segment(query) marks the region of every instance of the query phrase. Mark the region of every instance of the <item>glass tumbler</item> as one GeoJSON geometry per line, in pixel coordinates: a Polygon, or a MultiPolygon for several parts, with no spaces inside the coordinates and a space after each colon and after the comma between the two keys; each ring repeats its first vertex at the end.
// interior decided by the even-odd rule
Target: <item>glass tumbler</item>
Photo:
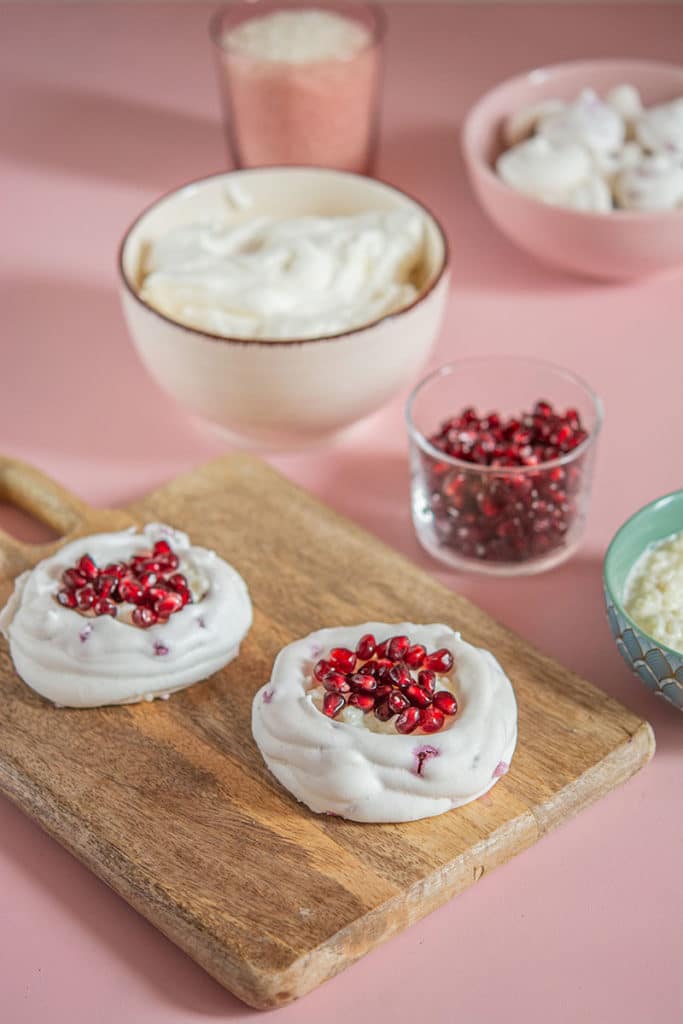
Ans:
{"type": "MultiPolygon", "coordinates": [[[[530,574],[544,571],[566,560],[579,544],[588,512],[595,450],[603,418],[601,402],[594,392],[573,373],[540,360],[518,357],[484,357],[465,359],[445,365],[419,383],[408,400],[406,412],[410,444],[412,517],[419,542],[431,555],[454,568],[496,575],[530,574]],[[520,418],[522,413],[530,413],[539,401],[549,402],[560,416],[569,411],[578,431],[567,439],[567,452],[544,462],[541,447],[524,449],[528,465],[514,464],[497,424],[496,412],[504,421],[513,416],[519,419],[517,439],[533,424],[520,418]],[[471,441],[467,421],[473,408],[485,420],[486,444],[498,444],[497,465],[483,464],[493,457],[474,447],[466,459],[449,454],[448,448],[460,450],[471,441]]],[[[557,440],[557,430],[548,419],[548,435],[557,440]]]]}
{"type": "Polygon", "coordinates": [[[318,5],[274,0],[244,0],[219,9],[210,21],[210,33],[214,46],[227,141],[232,159],[237,167],[269,165],[314,165],[361,173],[371,172],[377,143],[382,41],[385,21],[379,7],[351,0],[318,5]],[[339,20],[331,24],[330,14],[339,20]]]}

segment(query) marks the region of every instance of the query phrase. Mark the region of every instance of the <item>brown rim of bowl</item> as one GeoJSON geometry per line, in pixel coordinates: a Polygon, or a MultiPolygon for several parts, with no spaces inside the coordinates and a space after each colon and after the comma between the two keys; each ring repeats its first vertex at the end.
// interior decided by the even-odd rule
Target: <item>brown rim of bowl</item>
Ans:
{"type": "Polygon", "coordinates": [[[478,110],[492,95],[518,83],[528,80],[532,75],[545,74],[551,76],[560,71],[587,65],[603,68],[626,64],[644,67],[658,66],[662,71],[676,72],[683,77],[683,66],[664,61],[650,60],[643,58],[623,59],[615,58],[578,59],[536,67],[503,80],[481,94],[468,110],[462,123],[461,146],[466,165],[484,173],[487,179],[507,195],[512,194],[537,208],[541,207],[561,215],[598,220],[602,223],[611,223],[613,213],[618,215],[617,222],[643,223],[646,218],[662,220],[683,216],[683,207],[670,210],[646,210],[642,211],[618,209],[605,213],[551,205],[515,189],[505,183],[498,175],[493,167],[470,145],[471,123],[478,110]]]}
{"type": "Polygon", "coordinates": [[[310,165],[268,165],[261,167],[218,172],[191,180],[164,193],[144,208],[127,228],[118,247],[117,265],[120,278],[131,297],[146,310],[165,322],[213,341],[243,345],[298,345],[337,340],[363,332],[379,324],[401,316],[414,308],[430,295],[443,278],[450,265],[450,249],[446,233],[440,222],[427,206],[408,192],[377,178],[355,173],[310,165]],[[190,187],[235,173],[255,174],[275,170],[283,172],[307,171],[351,177],[376,183],[412,201],[429,216],[437,229],[443,244],[443,260],[439,271],[426,289],[422,291],[410,304],[358,327],[332,334],[297,339],[261,338],[243,338],[221,335],[189,326],[164,314],[142,299],[128,279],[123,266],[123,253],[129,237],[143,218],[161,202],[190,187]]]}
{"type": "MultiPolygon", "coordinates": [[[[210,16],[208,25],[211,42],[220,50],[225,53],[240,53],[239,49],[224,45],[219,35],[219,26],[225,14],[240,7],[244,8],[251,7],[256,18],[261,0],[236,0],[238,2],[224,3],[217,7],[210,16]]],[[[386,35],[387,27],[387,15],[381,6],[373,0],[343,0],[350,7],[363,8],[371,14],[374,20],[374,26],[369,41],[357,53],[363,53],[382,43],[386,35]]],[[[300,9],[319,9],[319,5],[312,1],[301,3],[296,0],[282,0],[283,8],[300,9]]]]}

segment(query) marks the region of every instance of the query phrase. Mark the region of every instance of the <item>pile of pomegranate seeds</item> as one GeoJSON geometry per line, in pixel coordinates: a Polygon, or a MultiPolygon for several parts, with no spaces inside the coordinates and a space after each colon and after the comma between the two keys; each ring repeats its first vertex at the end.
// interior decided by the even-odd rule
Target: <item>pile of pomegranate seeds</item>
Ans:
{"type": "Polygon", "coordinates": [[[437,732],[444,725],[445,717],[455,715],[458,709],[457,700],[450,691],[437,689],[438,675],[447,673],[453,668],[454,660],[451,652],[443,648],[429,654],[424,646],[410,643],[408,636],[394,636],[380,643],[370,634],[365,634],[357,644],[355,651],[345,648],[332,648],[327,659],[319,660],[314,667],[314,678],[326,691],[323,701],[323,711],[328,717],[335,718],[347,704],[368,713],[372,710],[380,721],[394,720],[394,726],[399,733],[411,733],[418,728],[427,733],[437,732]]]}
{"type": "Polygon", "coordinates": [[[66,570],[62,577],[63,586],[55,597],[60,604],[84,614],[117,616],[119,605],[125,602],[135,605],[131,618],[136,626],[145,628],[164,621],[193,600],[186,576],[177,572],[179,560],[167,540],[156,541],[152,551],[140,551],[126,563],[118,562],[99,568],[90,555],[85,554],[74,567],[66,570]]]}
{"type": "Polygon", "coordinates": [[[422,455],[428,490],[427,500],[435,532],[440,542],[468,558],[504,562],[518,562],[542,556],[566,543],[566,536],[579,512],[578,496],[581,490],[584,452],[568,465],[545,468],[543,464],[573,452],[588,436],[575,409],[569,409],[560,415],[548,401],[538,401],[531,412],[505,419],[495,411],[481,417],[470,407],[443,423],[439,432],[428,439],[434,447],[448,455],[472,464],[472,468],[457,469],[428,455],[422,455]],[[500,467],[500,473],[484,473],[477,471],[479,466],[500,467]],[[514,472],[524,466],[525,472],[514,472]]]}

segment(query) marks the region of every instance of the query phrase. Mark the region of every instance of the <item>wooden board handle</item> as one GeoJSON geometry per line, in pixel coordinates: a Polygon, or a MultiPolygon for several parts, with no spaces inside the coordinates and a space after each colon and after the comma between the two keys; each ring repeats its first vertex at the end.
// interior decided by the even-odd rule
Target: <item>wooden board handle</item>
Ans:
{"type": "Polygon", "coordinates": [[[58,540],[45,544],[29,544],[20,541],[0,529],[0,572],[3,576],[14,577],[48,556],[64,543],[86,533],[122,529],[135,523],[128,514],[115,510],[96,510],[34,467],[12,458],[0,456],[0,500],[25,511],[61,535],[58,540]]]}

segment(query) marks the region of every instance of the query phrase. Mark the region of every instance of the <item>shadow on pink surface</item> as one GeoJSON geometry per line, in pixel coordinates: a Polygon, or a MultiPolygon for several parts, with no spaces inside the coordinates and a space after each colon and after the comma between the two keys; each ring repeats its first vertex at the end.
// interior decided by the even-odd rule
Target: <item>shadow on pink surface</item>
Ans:
{"type": "Polygon", "coordinates": [[[17,162],[34,164],[44,171],[51,169],[103,180],[152,187],[158,191],[220,169],[228,162],[219,121],[151,104],[147,102],[50,83],[42,86],[24,84],[11,86],[5,94],[0,152],[17,162]]]}
{"type": "MultiPolygon", "coordinates": [[[[17,878],[26,877],[33,887],[41,887],[43,899],[58,906],[59,911],[75,922],[64,929],[76,928],[86,933],[88,942],[103,948],[106,954],[120,961],[164,1002],[196,1014],[226,1019],[250,1015],[249,1009],[210,978],[203,970],[120,899],[113,899],[110,890],[65,850],[47,836],[4,798],[0,798],[0,863],[5,860],[17,878]]],[[[31,912],[31,903],[26,909],[31,912]]]]}

